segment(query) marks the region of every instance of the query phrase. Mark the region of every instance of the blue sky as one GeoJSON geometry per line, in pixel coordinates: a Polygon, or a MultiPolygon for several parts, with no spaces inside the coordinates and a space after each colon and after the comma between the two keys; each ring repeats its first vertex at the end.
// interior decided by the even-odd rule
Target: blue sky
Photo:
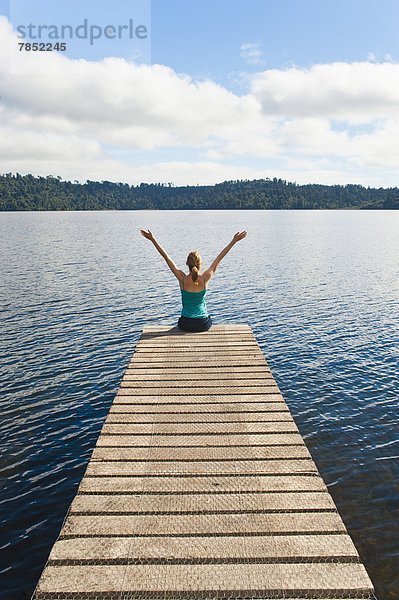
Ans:
{"type": "MultiPolygon", "coordinates": [[[[379,61],[389,54],[395,60],[399,58],[399,2],[395,0],[198,0],[118,0],[101,4],[96,0],[0,0],[0,13],[11,15],[14,24],[24,21],[47,23],[66,23],[79,24],[85,16],[93,23],[125,23],[131,17],[138,23],[149,23],[150,61],[170,66],[176,71],[186,73],[196,78],[209,77],[227,85],[231,84],[231,74],[248,68],[248,63],[239,55],[242,43],[257,43],[262,53],[262,66],[269,68],[279,68],[292,64],[303,66],[324,62],[365,60],[372,52],[379,61]]],[[[131,55],[131,41],[127,39],[116,42],[101,40],[89,58],[100,58],[114,54],[127,57],[131,55]]],[[[75,41],[69,55],[75,57],[87,57],[88,47],[75,41]]],[[[251,65],[255,71],[258,65],[251,65]]]]}
{"type": "Polygon", "coordinates": [[[394,0],[199,0],[192,2],[177,0],[152,0],[152,61],[162,63],[197,77],[208,76],[228,84],[228,73],[244,70],[247,66],[239,51],[241,44],[248,42],[259,43],[264,53],[264,65],[268,68],[280,68],[292,63],[300,66],[337,61],[358,61],[366,59],[371,51],[381,60],[388,53],[395,59],[399,59],[399,2],[394,0]]]}
{"type": "MultiPolygon", "coordinates": [[[[149,25],[147,41],[101,39],[91,46],[83,40],[67,41],[67,56],[20,53],[12,59],[12,68],[3,78],[3,128],[10,139],[4,145],[4,170],[58,175],[72,179],[109,179],[136,182],[152,180],[179,183],[212,183],[226,179],[278,176],[298,182],[355,183],[374,185],[399,185],[399,143],[399,43],[398,38],[399,2],[395,0],[118,0],[102,3],[91,0],[0,0],[0,13],[11,16],[12,25],[31,23],[80,25],[84,18],[97,25],[133,23],[149,25]],[[42,146],[43,155],[32,150],[42,146]]],[[[15,39],[10,38],[8,49],[15,50],[15,39]]]]}

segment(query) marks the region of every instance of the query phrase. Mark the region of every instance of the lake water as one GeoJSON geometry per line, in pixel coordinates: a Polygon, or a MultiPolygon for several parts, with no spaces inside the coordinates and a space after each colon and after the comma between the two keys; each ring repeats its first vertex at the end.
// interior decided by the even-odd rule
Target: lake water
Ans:
{"type": "Polygon", "coordinates": [[[209,286],[208,308],[215,322],[245,322],[251,325],[278,383],[376,587],[378,600],[399,599],[399,481],[398,382],[399,322],[399,212],[314,211],[126,211],[120,212],[0,213],[1,325],[0,475],[1,571],[0,598],[10,600],[29,599],[77,488],[122,375],[144,324],[151,323],[175,324],[181,303],[178,284],[151,244],[139,235],[139,227],[151,229],[182,269],[189,249],[199,249],[208,264],[238,230],[247,229],[248,238],[233,248],[209,286]]]}

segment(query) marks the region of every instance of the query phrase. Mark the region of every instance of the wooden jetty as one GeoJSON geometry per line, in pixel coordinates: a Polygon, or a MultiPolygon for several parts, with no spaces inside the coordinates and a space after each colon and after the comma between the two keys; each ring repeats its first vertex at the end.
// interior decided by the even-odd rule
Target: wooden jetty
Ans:
{"type": "Polygon", "coordinates": [[[35,591],[36,600],[169,598],[173,599],[254,598],[327,599],[374,598],[372,583],[309,453],[252,332],[248,325],[214,325],[210,331],[192,335],[167,326],[145,326],[110,410],[76,496],[35,591]]]}

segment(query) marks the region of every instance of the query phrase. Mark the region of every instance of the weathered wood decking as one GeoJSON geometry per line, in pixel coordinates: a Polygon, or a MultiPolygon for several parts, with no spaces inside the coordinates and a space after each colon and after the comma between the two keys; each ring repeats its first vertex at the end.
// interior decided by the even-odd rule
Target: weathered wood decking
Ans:
{"type": "Polygon", "coordinates": [[[343,523],[292,418],[250,328],[245,325],[215,325],[208,333],[184,334],[173,328],[157,326],[145,327],[106,420],[86,472],[36,590],[36,600],[88,598],[132,599],[139,598],[298,598],[373,598],[372,585],[343,523]]]}

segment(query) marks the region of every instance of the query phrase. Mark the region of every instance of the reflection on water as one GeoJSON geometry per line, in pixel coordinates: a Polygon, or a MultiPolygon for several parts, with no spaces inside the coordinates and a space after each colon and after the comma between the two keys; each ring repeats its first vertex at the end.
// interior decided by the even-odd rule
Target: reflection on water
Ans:
{"type": "Polygon", "coordinates": [[[144,324],[177,322],[180,298],[178,285],[150,243],[137,234],[140,227],[152,229],[182,269],[188,250],[199,249],[208,264],[237,230],[247,229],[249,237],[232,250],[209,287],[208,306],[214,322],[249,322],[268,359],[275,376],[373,580],[379,600],[399,599],[398,549],[399,527],[397,516],[399,479],[398,390],[398,320],[399,212],[258,211],[145,211],[139,212],[67,213],[0,213],[1,378],[2,382],[0,436],[1,599],[14,600],[29,598],[78,485],[123,372],[144,324]]]}

